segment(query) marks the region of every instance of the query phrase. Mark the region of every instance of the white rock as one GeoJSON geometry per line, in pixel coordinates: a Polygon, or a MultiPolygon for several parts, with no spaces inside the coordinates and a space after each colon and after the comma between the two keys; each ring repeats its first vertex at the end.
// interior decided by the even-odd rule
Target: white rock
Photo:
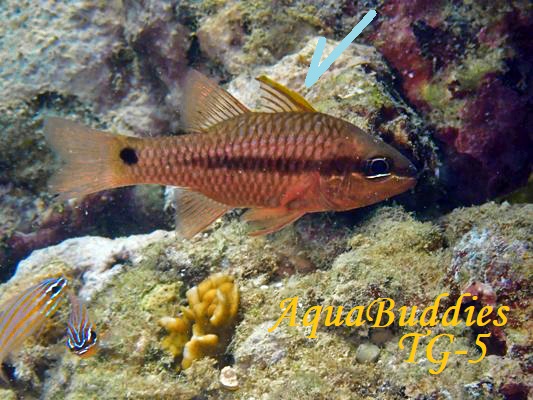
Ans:
{"type": "Polygon", "coordinates": [[[113,239],[89,236],[71,239],[65,241],[57,245],[34,251],[30,256],[19,263],[15,274],[6,285],[12,285],[20,281],[24,281],[42,272],[43,267],[57,261],[63,262],[69,266],[72,275],[80,278],[83,283],[80,292],[80,296],[87,301],[106,286],[110,279],[122,270],[124,261],[135,265],[142,261],[142,250],[152,243],[175,237],[175,233],[160,230],[149,234],[113,239]]]}
{"type": "Polygon", "coordinates": [[[360,363],[372,363],[376,362],[379,356],[380,351],[379,347],[373,344],[369,343],[361,343],[357,349],[356,354],[356,360],[360,363]]]}

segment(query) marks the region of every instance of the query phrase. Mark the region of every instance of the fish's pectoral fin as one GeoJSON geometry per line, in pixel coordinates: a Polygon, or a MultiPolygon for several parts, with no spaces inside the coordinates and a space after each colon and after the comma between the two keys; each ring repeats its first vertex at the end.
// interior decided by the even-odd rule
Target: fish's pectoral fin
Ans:
{"type": "Polygon", "coordinates": [[[256,78],[260,83],[262,105],[266,112],[300,112],[304,111],[311,112],[316,112],[312,105],[299,94],[291,90],[279,83],[264,75],[262,75],[256,78]]]}
{"type": "Polygon", "coordinates": [[[184,238],[189,239],[209,226],[214,221],[228,211],[229,207],[214,200],[210,199],[202,194],[178,187],[175,194],[176,206],[176,231],[184,238]]]}
{"type": "Polygon", "coordinates": [[[186,130],[199,132],[204,131],[210,127],[224,121],[245,113],[250,112],[247,107],[240,102],[228,92],[219,86],[216,83],[197,71],[191,70],[187,75],[185,80],[183,108],[182,110],[182,121],[186,130]]]}
{"type": "Polygon", "coordinates": [[[298,210],[289,210],[283,206],[278,208],[257,208],[248,210],[241,218],[242,220],[247,222],[250,229],[248,233],[251,236],[263,235],[277,231],[296,220],[305,214],[305,212],[298,210]]]}

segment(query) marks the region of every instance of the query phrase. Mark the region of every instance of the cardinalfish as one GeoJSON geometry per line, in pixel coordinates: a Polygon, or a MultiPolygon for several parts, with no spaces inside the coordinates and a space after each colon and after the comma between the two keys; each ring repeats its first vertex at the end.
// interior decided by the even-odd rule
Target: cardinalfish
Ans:
{"type": "MultiPolygon", "coordinates": [[[[68,281],[63,277],[46,279],[15,296],[3,304],[0,309],[0,365],[8,355],[17,350],[24,342],[29,337],[35,333],[42,327],[44,322],[52,315],[63,297],[68,281]]],[[[0,368],[0,377],[7,382],[7,378],[0,368]]]]}
{"type": "Polygon", "coordinates": [[[97,351],[97,334],[94,326],[90,319],[88,311],[83,301],[71,293],[69,295],[71,306],[71,311],[67,325],[67,346],[71,352],[83,358],[92,356],[97,351]]]}
{"type": "Polygon", "coordinates": [[[346,121],[317,111],[300,95],[264,76],[259,77],[264,110],[253,113],[229,93],[198,72],[192,71],[186,76],[184,105],[182,111],[183,123],[189,134],[171,137],[137,138],[101,132],[58,118],[49,118],[45,125],[45,134],[51,146],[67,163],[51,180],[51,189],[66,198],[78,197],[105,189],[138,184],[157,184],[177,186],[177,230],[186,238],[192,237],[232,208],[250,208],[242,217],[253,226],[249,234],[258,235],[277,231],[307,213],[348,210],[372,204],[406,191],[416,184],[416,169],[410,161],[394,148],[346,121]]]}

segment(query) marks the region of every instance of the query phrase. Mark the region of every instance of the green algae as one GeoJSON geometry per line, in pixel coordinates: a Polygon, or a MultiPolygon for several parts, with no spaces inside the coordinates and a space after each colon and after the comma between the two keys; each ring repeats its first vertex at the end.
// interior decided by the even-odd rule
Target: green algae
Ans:
{"type": "Polygon", "coordinates": [[[15,392],[11,390],[7,389],[0,389],[0,398],[1,398],[5,400],[17,400],[17,397],[15,392]]]}
{"type": "Polygon", "coordinates": [[[472,91],[478,89],[484,77],[490,73],[497,73],[506,71],[504,65],[505,52],[502,48],[491,49],[486,46],[480,46],[476,53],[467,55],[457,70],[455,76],[459,83],[461,89],[472,91]]]}
{"type": "Polygon", "coordinates": [[[149,292],[142,297],[141,304],[142,309],[146,311],[157,315],[170,312],[169,307],[177,302],[179,297],[180,289],[183,285],[181,281],[165,284],[161,284],[156,286],[149,292]]]}
{"type": "Polygon", "coordinates": [[[394,104],[382,86],[377,81],[374,76],[369,76],[363,71],[361,67],[356,67],[324,80],[320,86],[320,92],[324,94],[316,96],[318,100],[313,103],[319,111],[337,114],[342,110],[343,115],[337,115],[355,123],[363,128],[367,128],[366,124],[362,124],[360,120],[355,121],[352,115],[357,114],[366,116],[371,111],[376,112],[386,107],[394,107],[394,104]]]}
{"type": "Polygon", "coordinates": [[[505,51],[500,48],[490,48],[484,44],[472,49],[467,49],[465,54],[456,64],[451,64],[441,71],[437,71],[428,83],[422,86],[421,97],[431,108],[429,115],[431,122],[438,126],[445,126],[462,127],[462,122],[461,112],[468,101],[462,96],[456,96],[455,92],[471,93],[478,89],[483,82],[485,77],[490,74],[505,72],[505,51]]]}
{"type": "Polygon", "coordinates": [[[323,24],[316,16],[317,10],[314,5],[299,1],[293,2],[287,7],[278,7],[270,1],[259,0],[239,3],[243,17],[243,24],[251,33],[246,39],[243,48],[246,54],[246,64],[252,65],[270,63],[284,55],[296,50],[301,43],[301,39],[310,34],[317,28],[324,28],[323,24]]]}
{"type": "MultiPolygon", "coordinates": [[[[475,93],[488,75],[505,73],[506,69],[505,59],[509,57],[512,51],[504,45],[508,37],[500,36],[498,45],[492,44],[479,43],[471,39],[465,38],[464,48],[456,57],[441,68],[434,71],[431,80],[422,86],[420,96],[430,107],[428,115],[430,122],[437,127],[453,127],[460,128],[463,124],[461,113],[471,93],[475,93]]],[[[468,2],[455,5],[445,4],[441,16],[443,20],[452,20],[465,21],[472,32],[483,30],[488,32],[500,23],[505,14],[512,11],[512,6],[503,2],[486,3],[474,2],[468,2]]],[[[452,24],[447,26],[456,37],[466,36],[458,27],[452,24]]],[[[525,2],[516,1],[514,5],[523,6],[525,2]]]]}

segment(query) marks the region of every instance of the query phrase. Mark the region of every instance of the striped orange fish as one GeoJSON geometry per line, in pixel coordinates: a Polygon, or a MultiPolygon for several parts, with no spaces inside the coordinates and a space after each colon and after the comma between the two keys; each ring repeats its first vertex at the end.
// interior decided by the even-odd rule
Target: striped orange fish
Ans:
{"type": "Polygon", "coordinates": [[[90,357],[96,353],[98,340],[96,331],[94,325],[91,320],[87,309],[85,303],[76,296],[69,292],[69,296],[71,305],[71,311],[67,325],[67,346],[71,352],[83,358],[90,357]]]}
{"type": "MultiPolygon", "coordinates": [[[[0,366],[4,359],[10,354],[17,350],[23,344],[25,340],[36,332],[43,324],[47,318],[53,314],[63,296],[65,288],[69,282],[63,277],[46,279],[9,300],[2,305],[0,309],[0,366]]],[[[0,377],[7,382],[8,380],[0,367],[0,377]]]]}
{"type": "Polygon", "coordinates": [[[49,118],[45,125],[45,134],[50,144],[66,160],[66,165],[51,181],[51,189],[62,194],[64,198],[77,197],[110,188],[139,184],[160,184],[180,187],[177,203],[177,229],[188,239],[229,210],[236,207],[251,208],[243,217],[253,225],[252,236],[277,231],[307,213],[334,210],[347,210],[372,204],[405,191],[415,185],[416,170],[409,160],[392,147],[348,122],[316,111],[303,97],[264,76],[259,77],[264,108],[262,112],[252,112],[227,92],[196,71],[191,71],[186,78],[184,107],[182,111],[183,121],[190,134],[172,137],[136,138],[101,132],[58,118],[49,118]]]}

